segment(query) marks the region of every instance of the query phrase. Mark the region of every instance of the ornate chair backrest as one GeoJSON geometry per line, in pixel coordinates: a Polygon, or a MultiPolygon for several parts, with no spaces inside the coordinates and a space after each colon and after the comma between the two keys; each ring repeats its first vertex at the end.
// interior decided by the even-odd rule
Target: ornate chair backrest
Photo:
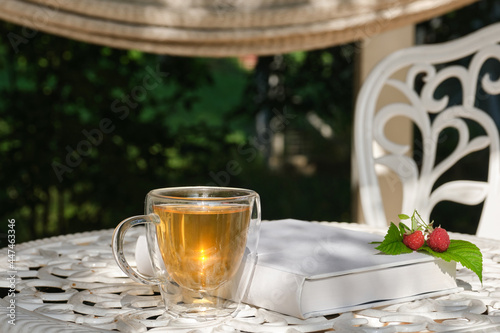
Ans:
{"type": "Polygon", "coordinates": [[[366,223],[378,227],[387,226],[376,168],[380,165],[390,169],[401,180],[403,200],[401,212],[411,214],[416,208],[422,217],[428,221],[432,210],[438,202],[449,201],[469,205],[484,203],[476,235],[483,237],[500,239],[500,145],[498,128],[491,116],[479,107],[486,95],[500,95],[500,80],[497,75],[500,64],[500,24],[493,24],[477,32],[448,43],[417,46],[395,52],[384,59],[375,67],[363,84],[356,101],[354,136],[355,155],[358,172],[361,202],[366,223]],[[489,157],[486,181],[455,180],[440,184],[435,183],[442,175],[465,156],[487,148],[489,157]],[[416,162],[413,147],[399,144],[387,138],[383,130],[393,117],[407,117],[421,135],[422,143],[419,148],[421,164],[416,162]],[[453,151],[441,161],[436,162],[436,154],[440,140],[439,134],[446,128],[455,129],[459,136],[458,142],[453,151]],[[386,85],[396,90],[406,101],[386,105],[376,108],[381,91],[386,85]],[[452,102],[449,94],[436,97],[448,80],[458,81],[460,86],[460,101],[452,102]],[[472,121],[483,128],[482,133],[474,137],[470,132],[469,125],[472,121]],[[395,79],[393,74],[407,69],[405,80],[395,79]],[[488,72],[487,67],[498,70],[496,76],[488,72]],[[382,148],[382,155],[375,151],[376,145],[382,148]],[[469,63],[465,66],[458,64],[459,60],[469,63]]]}

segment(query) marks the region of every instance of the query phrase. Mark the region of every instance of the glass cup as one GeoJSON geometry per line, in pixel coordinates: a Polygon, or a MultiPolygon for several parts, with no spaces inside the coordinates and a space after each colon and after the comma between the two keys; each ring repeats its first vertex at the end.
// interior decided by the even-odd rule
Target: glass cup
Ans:
{"type": "Polygon", "coordinates": [[[121,222],[114,231],[112,243],[113,254],[117,263],[122,270],[135,281],[158,286],[168,312],[177,316],[207,319],[234,314],[247,291],[255,265],[260,224],[260,200],[258,194],[252,190],[220,187],[178,187],[153,190],[147,194],[145,204],[145,215],[130,217],[121,222]],[[145,223],[148,251],[154,274],[150,276],[144,274],[131,267],[124,256],[123,245],[125,234],[131,227],[145,223]]]}

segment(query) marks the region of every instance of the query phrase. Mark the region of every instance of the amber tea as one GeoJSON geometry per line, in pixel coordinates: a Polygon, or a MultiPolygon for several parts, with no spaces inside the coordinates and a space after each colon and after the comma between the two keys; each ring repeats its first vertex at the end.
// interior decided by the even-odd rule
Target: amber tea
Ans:
{"type": "Polygon", "coordinates": [[[161,222],[157,226],[157,241],[167,271],[173,280],[182,287],[194,290],[209,290],[216,289],[234,276],[238,269],[245,250],[247,231],[250,220],[250,207],[246,205],[229,204],[225,205],[170,205],[154,205],[153,210],[160,218],[161,222]]]}
{"type": "Polygon", "coordinates": [[[255,191],[237,188],[202,186],[162,188],[151,190],[146,196],[144,214],[130,217],[120,222],[113,233],[112,244],[113,254],[120,269],[135,281],[143,284],[157,286],[169,314],[201,321],[232,315],[241,309],[240,305],[249,288],[256,262],[261,213],[259,196],[255,191]],[[147,246],[138,248],[145,251],[144,255],[136,258],[137,267],[127,262],[125,235],[130,229],[141,225],[147,225],[143,231],[147,246]],[[151,268],[146,272],[139,269],[139,262],[144,269],[151,268]]]}

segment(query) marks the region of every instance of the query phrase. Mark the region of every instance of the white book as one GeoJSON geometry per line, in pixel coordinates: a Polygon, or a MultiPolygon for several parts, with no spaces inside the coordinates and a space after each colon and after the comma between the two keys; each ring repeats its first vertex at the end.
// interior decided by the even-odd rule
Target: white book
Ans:
{"type": "Polygon", "coordinates": [[[458,290],[455,279],[456,263],[444,261],[425,254],[415,252],[396,256],[381,254],[371,242],[384,240],[382,236],[323,224],[289,219],[262,223],[258,251],[258,259],[254,274],[245,302],[257,306],[300,318],[334,314],[450,293],[458,290]]]}

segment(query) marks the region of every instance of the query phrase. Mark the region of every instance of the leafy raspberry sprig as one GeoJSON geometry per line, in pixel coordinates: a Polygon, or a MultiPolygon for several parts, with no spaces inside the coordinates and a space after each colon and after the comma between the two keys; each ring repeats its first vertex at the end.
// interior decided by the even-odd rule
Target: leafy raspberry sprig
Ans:
{"type": "Polygon", "coordinates": [[[477,246],[472,243],[467,241],[450,239],[446,230],[440,227],[433,228],[433,222],[426,224],[417,211],[415,210],[411,217],[404,214],[397,215],[402,220],[410,220],[411,228],[402,222],[397,226],[392,222],[382,242],[373,242],[373,244],[379,244],[376,249],[388,255],[396,255],[416,251],[425,253],[444,260],[448,262],[455,261],[474,272],[482,283],[482,254],[477,246]]]}

